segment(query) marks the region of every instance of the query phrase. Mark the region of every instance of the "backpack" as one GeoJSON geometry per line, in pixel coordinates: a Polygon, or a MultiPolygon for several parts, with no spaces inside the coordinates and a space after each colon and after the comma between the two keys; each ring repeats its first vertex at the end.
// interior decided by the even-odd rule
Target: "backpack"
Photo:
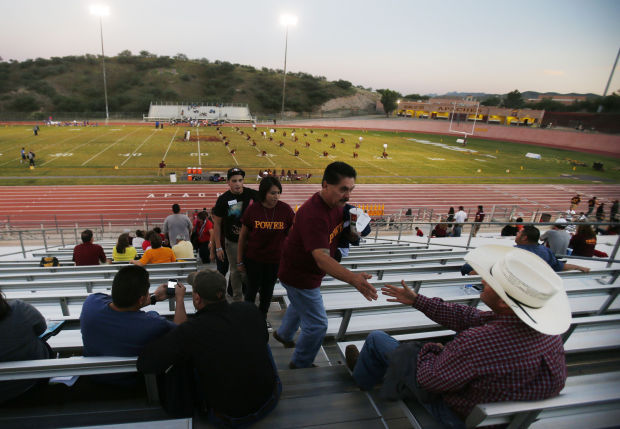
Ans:
{"type": "Polygon", "coordinates": [[[59,266],[59,260],[55,257],[42,257],[40,262],[39,265],[41,267],[55,267],[59,266]]]}

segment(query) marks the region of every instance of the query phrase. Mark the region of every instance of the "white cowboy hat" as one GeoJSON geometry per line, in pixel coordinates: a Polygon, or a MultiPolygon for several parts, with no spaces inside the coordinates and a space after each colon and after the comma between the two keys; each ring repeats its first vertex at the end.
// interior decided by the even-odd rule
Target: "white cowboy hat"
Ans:
{"type": "Polygon", "coordinates": [[[562,280],[543,259],[531,252],[519,248],[497,245],[485,245],[470,251],[464,258],[512,310],[519,319],[532,328],[544,334],[551,335],[558,335],[563,333],[569,328],[571,321],[571,312],[567,295],[563,286],[562,280]]]}

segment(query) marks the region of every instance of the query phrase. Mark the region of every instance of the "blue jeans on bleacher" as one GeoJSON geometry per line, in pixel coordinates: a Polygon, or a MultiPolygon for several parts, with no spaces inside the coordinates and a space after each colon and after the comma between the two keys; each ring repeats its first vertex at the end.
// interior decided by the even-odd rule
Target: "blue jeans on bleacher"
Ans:
{"type": "MultiPolygon", "coordinates": [[[[400,344],[397,340],[382,331],[373,331],[368,336],[361,351],[353,372],[353,377],[357,385],[363,390],[371,390],[374,386],[382,381],[389,366],[389,356],[400,344]]],[[[440,397],[430,402],[420,402],[424,407],[436,420],[444,425],[448,428],[458,429],[465,428],[464,424],[450,409],[440,397]]]]}
{"type": "Polygon", "coordinates": [[[301,332],[296,343],[295,350],[290,361],[298,368],[303,368],[311,366],[321,346],[327,330],[328,320],[319,288],[311,289],[300,289],[281,283],[287,291],[287,295],[290,302],[281,325],[277,331],[279,336],[286,341],[292,341],[298,328],[301,327],[301,332]]]}

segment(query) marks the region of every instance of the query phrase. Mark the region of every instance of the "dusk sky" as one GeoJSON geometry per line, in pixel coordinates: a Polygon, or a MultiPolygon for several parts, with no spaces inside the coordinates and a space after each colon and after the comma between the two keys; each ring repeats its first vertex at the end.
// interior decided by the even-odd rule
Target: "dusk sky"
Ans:
{"type": "MultiPolygon", "coordinates": [[[[282,13],[296,14],[299,22],[288,31],[288,70],[305,72],[326,77],[330,80],[344,79],[365,87],[394,89],[403,93],[444,93],[449,91],[505,93],[514,89],[602,94],[620,45],[620,0],[546,0],[513,2],[478,0],[445,0],[440,2],[411,0],[215,1],[114,0],[100,1],[0,0],[0,56],[4,60],[100,53],[99,20],[88,12],[92,4],[101,3],[109,5],[110,15],[102,19],[106,55],[112,56],[127,48],[137,55],[142,49],[161,55],[185,54],[190,58],[203,58],[277,69],[283,68],[285,31],[278,21],[282,13]]],[[[616,73],[608,92],[620,92],[620,73],[616,73]]]]}

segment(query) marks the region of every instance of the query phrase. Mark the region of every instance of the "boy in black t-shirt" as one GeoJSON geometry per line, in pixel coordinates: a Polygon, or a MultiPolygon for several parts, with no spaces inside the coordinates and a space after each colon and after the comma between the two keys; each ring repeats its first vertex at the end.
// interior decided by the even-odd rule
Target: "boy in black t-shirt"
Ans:
{"type": "MultiPolygon", "coordinates": [[[[231,283],[233,291],[233,299],[236,301],[243,301],[242,285],[244,281],[245,274],[237,270],[237,247],[241,225],[240,219],[244,212],[251,202],[257,199],[257,191],[243,186],[245,172],[238,168],[230,168],[227,173],[227,182],[229,186],[229,190],[218,197],[216,204],[212,212],[213,216],[214,229],[213,240],[216,244],[220,244],[222,233],[225,238],[225,247],[229,262],[231,283]]],[[[216,256],[220,261],[224,261],[224,249],[220,247],[216,247],[216,256]]]]}

